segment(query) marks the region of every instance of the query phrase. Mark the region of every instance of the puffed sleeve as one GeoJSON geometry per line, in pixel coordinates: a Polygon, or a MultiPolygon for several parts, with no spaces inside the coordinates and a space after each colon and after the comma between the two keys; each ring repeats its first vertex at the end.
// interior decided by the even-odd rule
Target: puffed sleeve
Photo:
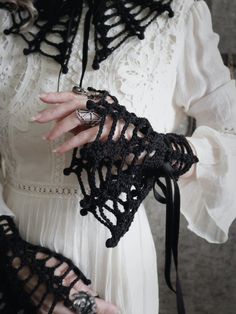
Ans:
{"type": "Polygon", "coordinates": [[[176,86],[174,98],[175,104],[183,108],[189,116],[196,118],[197,127],[192,136],[188,138],[196,150],[199,161],[196,166],[196,176],[188,178],[180,178],[179,182],[182,202],[181,211],[187,220],[189,229],[194,233],[212,243],[222,243],[227,241],[229,229],[236,216],[236,193],[235,189],[236,183],[236,89],[235,80],[230,79],[230,71],[223,63],[218,47],[219,35],[213,31],[211,14],[207,5],[203,0],[194,3],[185,21],[185,35],[178,65],[176,86]]]}

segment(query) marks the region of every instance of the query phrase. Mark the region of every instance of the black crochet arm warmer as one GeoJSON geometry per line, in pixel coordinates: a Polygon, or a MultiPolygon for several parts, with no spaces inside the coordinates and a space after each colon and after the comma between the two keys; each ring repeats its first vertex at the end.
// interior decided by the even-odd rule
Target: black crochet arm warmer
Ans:
{"type": "MultiPolygon", "coordinates": [[[[93,110],[101,116],[98,133],[94,141],[83,146],[80,150],[74,148],[71,165],[64,169],[64,175],[75,173],[84,196],[80,203],[81,207],[81,215],[85,215],[89,212],[111,231],[111,237],[106,242],[106,247],[115,247],[129,229],[140,204],[145,198],[153,187],[155,198],[160,202],[166,204],[166,256],[165,273],[166,281],[171,290],[175,291],[172,286],[170,277],[171,267],[171,257],[173,253],[175,266],[177,272],[177,253],[180,213],[180,195],[177,181],[179,177],[190,169],[192,165],[198,161],[185,136],[172,133],[164,134],[155,132],[147,119],[138,117],[133,113],[127,111],[125,107],[119,104],[117,98],[111,95],[106,91],[100,91],[103,96],[97,101],[87,100],[87,109],[93,110]],[[112,116],[113,123],[108,136],[106,140],[101,140],[105,120],[108,115],[112,116]],[[119,138],[114,141],[113,137],[119,118],[124,124],[119,138]],[[127,139],[125,133],[130,125],[134,126],[131,139],[127,139]],[[107,101],[109,96],[112,101],[107,101]]],[[[177,287],[177,294],[181,290],[177,287]]],[[[177,277],[177,286],[180,283],[177,277]]],[[[178,299],[178,303],[183,302],[178,299]]]]}
{"type": "MultiPolygon", "coordinates": [[[[112,237],[106,241],[106,247],[115,247],[118,243],[121,237],[128,231],[138,207],[157,182],[165,197],[167,192],[165,187],[160,181],[161,177],[167,177],[176,180],[191,168],[192,164],[198,161],[185,137],[172,133],[163,134],[155,132],[147,119],[138,117],[133,113],[127,111],[125,107],[119,104],[117,99],[106,91],[96,91],[104,94],[99,101],[87,100],[87,109],[92,110],[101,116],[98,133],[94,141],[83,146],[80,151],[74,150],[70,167],[63,170],[65,175],[72,173],[76,173],[84,197],[80,204],[81,206],[81,214],[85,215],[90,212],[103,224],[110,230],[112,237]],[[112,116],[113,122],[108,137],[105,141],[101,139],[105,120],[108,115],[112,116]],[[115,131],[118,120],[123,120],[124,124],[119,139],[113,140],[113,136],[115,131]],[[127,139],[125,133],[130,124],[134,129],[131,139],[127,139]],[[144,152],[145,154],[141,163],[139,158],[144,152]],[[108,102],[108,97],[113,100],[108,102]],[[114,218],[112,220],[107,217],[114,218]]],[[[164,202],[163,198],[155,192],[158,200],[164,202]]],[[[89,88],[91,91],[96,89],[89,88]]]]}
{"type": "Polygon", "coordinates": [[[49,306],[48,313],[52,313],[58,302],[63,302],[63,304],[72,310],[72,302],[69,297],[72,288],[80,279],[87,285],[91,283],[77,267],[75,267],[71,261],[60,254],[54,253],[48,249],[38,246],[29,244],[21,238],[12,218],[8,216],[0,216],[0,274],[2,301],[0,297],[0,308],[7,313],[16,313],[20,312],[29,314],[38,313],[46,299],[49,306]],[[63,280],[68,275],[73,273],[73,280],[69,285],[64,283],[63,280]],[[63,267],[62,276],[57,271],[62,265],[63,267]]]}

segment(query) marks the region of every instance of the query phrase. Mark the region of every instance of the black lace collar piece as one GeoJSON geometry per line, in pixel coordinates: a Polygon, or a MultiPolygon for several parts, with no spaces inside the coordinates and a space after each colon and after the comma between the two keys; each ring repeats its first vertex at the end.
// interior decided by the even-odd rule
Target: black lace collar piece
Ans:
{"type": "Polygon", "coordinates": [[[12,21],[12,25],[9,29],[5,30],[6,35],[11,33],[21,35],[28,45],[24,50],[25,55],[36,52],[52,58],[60,64],[62,73],[68,73],[68,64],[75,36],[80,25],[80,21],[83,10],[87,10],[84,22],[83,59],[83,66],[80,84],[81,86],[87,63],[88,43],[92,23],[94,31],[95,53],[93,63],[93,69],[99,69],[99,64],[121,45],[131,36],[136,36],[141,40],[144,38],[146,29],[160,14],[167,13],[169,17],[173,17],[174,13],[171,7],[172,0],[112,0],[108,1],[104,0],[36,0],[34,4],[39,13],[34,23],[34,32],[30,29],[26,32],[22,31],[22,26],[29,18],[29,13],[21,8],[16,11],[12,10],[12,6],[8,2],[0,3],[0,8],[5,8],[11,11],[12,21]],[[57,34],[58,41],[53,40],[51,34],[57,34]],[[112,36],[109,32],[112,31],[112,36]]]}

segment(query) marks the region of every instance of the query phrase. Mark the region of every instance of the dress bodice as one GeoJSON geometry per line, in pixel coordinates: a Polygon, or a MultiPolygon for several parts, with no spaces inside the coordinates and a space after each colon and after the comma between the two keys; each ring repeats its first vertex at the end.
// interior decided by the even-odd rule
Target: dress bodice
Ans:
{"type": "MultiPolygon", "coordinates": [[[[76,178],[72,176],[65,177],[62,172],[63,168],[69,165],[71,157],[71,151],[63,156],[57,156],[50,151],[71,135],[67,134],[59,139],[49,143],[42,140],[42,135],[51,129],[53,123],[41,124],[30,122],[30,117],[46,107],[40,102],[38,95],[43,92],[56,91],[60,66],[53,60],[37,54],[32,54],[26,57],[21,53],[26,43],[18,36],[8,36],[2,35],[3,55],[0,60],[2,70],[0,81],[2,88],[0,115],[1,122],[0,131],[0,145],[5,148],[1,153],[5,160],[6,170],[9,178],[14,178],[14,185],[19,181],[32,186],[34,181],[38,189],[45,184],[61,186],[66,185],[71,185],[75,188],[76,178]]],[[[148,118],[156,131],[165,132],[172,131],[180,122],[183,117],[183,112],[178,108],[174,106],[172,101],[176,78],[176,68],[178,56],[178,47],[183,36],[181,30],[184,19],[182,15],[186,15],[193,1],[186,1],[174,0],[172,5],[176,15],[170,19],[164,14],[160,16],[147,28],[145,39],[141,40],[135,37],[131,37],[104,61],[100,64],[100,69],[96,71],[91,68],[94,52],[94,43],[92,38],[89,39],[89,47],[88,64],[83,83],[85,87],[90,86],[100,89],[106,89],[116,96],[121,104],[126,106],[129,111],[135,112],[138,116],[148,118]]],[[[82,64],[82,46],[83,28],[80,27],[75,39],[69,64],[69,73],[61,75],[60,86],[61,91],[69,90],[79,82],[82,64]]],[[[10,18],[7,12],[1,10],[2,29],[6,29],[10,22],[10,18]]],[[[84,14],[81,20],[83,26],[84,14]]]]}

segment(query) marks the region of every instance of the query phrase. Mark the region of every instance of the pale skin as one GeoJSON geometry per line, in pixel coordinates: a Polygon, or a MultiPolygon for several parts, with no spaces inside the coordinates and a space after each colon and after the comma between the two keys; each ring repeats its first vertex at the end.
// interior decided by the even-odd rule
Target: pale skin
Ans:
{"type": "MultiPolygon", "coordinates": [[[[53,141],[69,131],[73,136],[58,147],[52,152],[61,155],[77,147],[80,148],[84,145],[93,141],[94,141],[98,131],[98,126],[91,127],[87,127],[81,124],[81,123],[75,114],[75,109],[86,109],[87,96],[83,95],[79,95],[72,92],[56,92],[54,93],[46,93],[39,96],[40,99],[44,104],[48,104],[48,108],[40,111],[38,114],[30,119],[32,122],[43,123],[47,123],[51,121],[55,122],[54,126],[48,133],[43,135],[42,140],[53,141]]],[[[115,305],[108,303],[101,299],[96,298],[98,309],[98,314],[116,314],[120,312],[115,305]]],[[[105,141],[109,133],[112,123],[112,118],[107,116],[104,126],[101,138],[102,141],[105,141]]],[[[181,177],[185,179],[190,179],[196,175],[196,168],[194,164],[189,171],[181,177]]],[[[119,120],[114,135],[113,140],[117,140],[124,124],[124,121],[119,120]]],[[[88,291],[92,294],[97,294],[80,281],[75,288],[76,291],[84,290],[88,291]]],[[[65,313],[72,313],[61,304],[57,308],[56,314],[65,313]]],[[[131,124],[124,135],[129,139],[132,137],[133,126],[131,124]]],[[[73,280],[73,275],[72,278],[67,278],[69,282],[73,280]]],[[[196,155],[194,147],[190,144],[196,155]]],[[[109,97],[108,102],[112,100],[109,97]]],[[[142,160],[142,154],[139,159],[142,160]]]]}

